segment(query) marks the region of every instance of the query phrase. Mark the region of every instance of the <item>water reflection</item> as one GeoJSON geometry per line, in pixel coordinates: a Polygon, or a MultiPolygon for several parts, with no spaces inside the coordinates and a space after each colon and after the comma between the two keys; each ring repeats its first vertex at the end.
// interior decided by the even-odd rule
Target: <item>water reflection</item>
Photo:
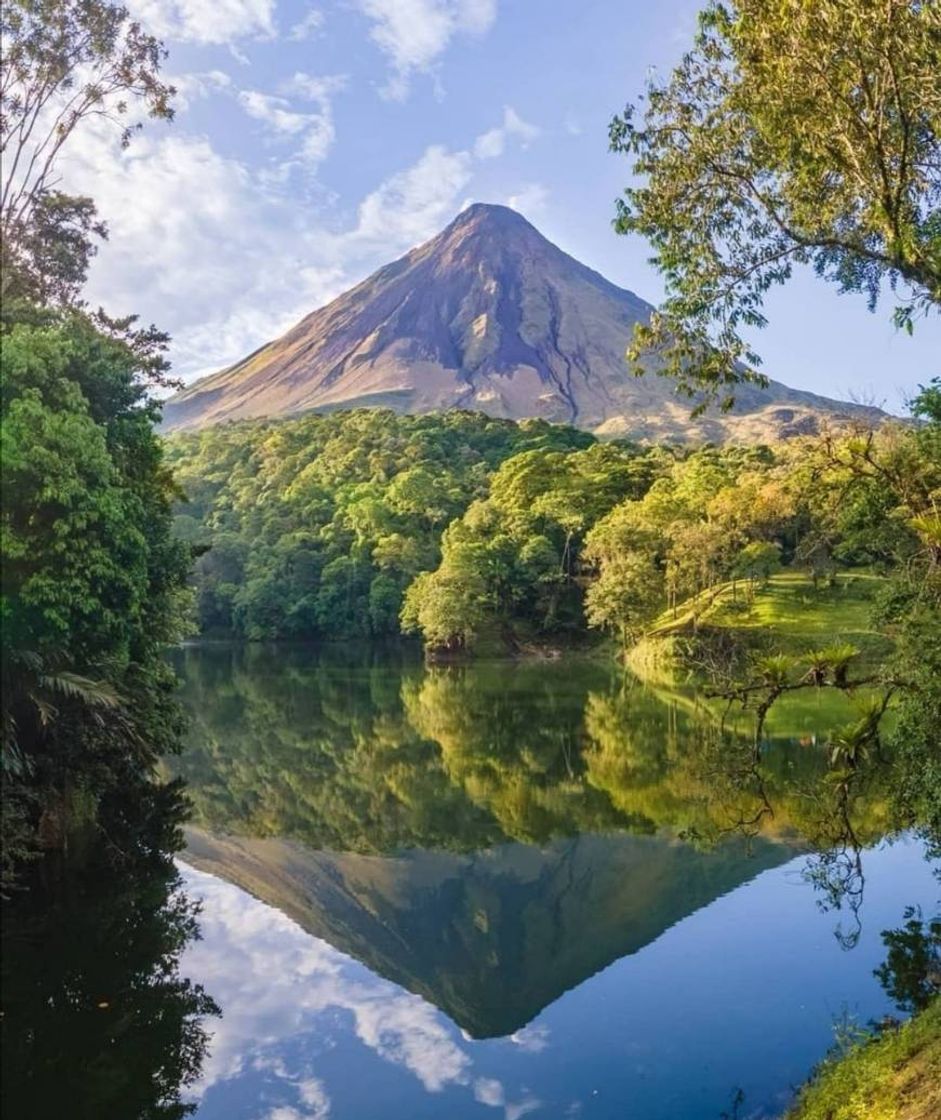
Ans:
{"type": "Polygon", "coordinates": [[[652,691],[607,665],[582,662],[427,668],[402,648],[322,651],[207,646],[179,652],[192,725],[189,749],[173,766],[186,780],[194,811],[179,881],[169,858],[177,839],[178,805],[122,814],[68,872],[45,864],[31,894],[12,906],[5,932],[4,1097],[14,1115],[139,1116],[303,1120],[441,1117],[635,1117],[639,1120],[714,1120],[738,1098],[740,1115],[775,1116],[831,1042],[833,1018],[847,1013],[863,1023],[918,1006],[938,985],[936,885],[916,843],[891,837],[890,760],[873,757],[860,766],[835,765],[821,745],[853,712],[843,696],[800,697],[773,710],[757,750],[751,728],[687,690],[652,691]],[[197,901],[203,939],[193,941],[197,901]]]}
{"type": "MultiPolygon", "coordinates": [[[[828,731],[853,715],[843,695],[801,696],[774,709],[757,750],[752,727],[687,690],[646,689],[610,666],[583,662],[500,664],[428,669],[406,653],[336,659],[334,651],[218,647],[187,650],[180,659],[194,725],[190,749],[180,762],[197,810],[186,859],[269,905],[358,978],[355,984],[392,982],[394,996],[430,1017],[408,1034],[440,1070],[454,1071],[434,1091],[461,1093],[447,1106],[472,1116],[487,1083],[491,1099],[509,1110],[552,1097],[551,1109],[595,1107],[590,1090],[569,1099],[554,1074],[560,1060],[574,1083],[594,1075],[605,1090],[637,1096],[637,1070],[657,1084],[663,1102],[649,1095],[638,1116],[717,1116],[739,1082],[710,1080],[720,1066],[730,1078],[757,1062],[748,1100],[799,1079],[827,1046],[832,1018],[842,1004],[888,1010],[873,978],[881,930],[911,900],[913,852],[905,847],[878,857],[895,865],[900,892],[867,905],[876,924],[864,935],[861,918],[869,848],[891,829],[884,759],[850,770],[835,768],[824,747],[828,731]],[[691,1053],[708,1053],[711,1113],[693,1111],[691,1079],[678,1097],[668,1083],[685,1060],[676,1038],[685,1033],[691,1053]],[[750,999],[774,1011],[779,1051],[767,1050],[752,1039],[750,999]],[[528,1038],[534,1054],[554,1039],[567,1050],[526,1080],[519,1046],[528,1038]],[[711,924],[744,892],[733,922],[717,941],[711,924]],[[672,954],[655,961],[679,937],[694,966],[672,954]],[[794,888],[810,880],[821,912],[794,888]],[[586,1019],[572,1026],[571,1011],[587,998],[586,1019]],[[717,1058],[721,1045],[738,1055],[736,1067],[717,1058]],[[682,976],[670,1022],[661,1015],[682,976]],[[470,1057],[499,1063],[472,1074],[470,1057]],[[833,958],[856,945],[844,971],[833,958]],[[753,967],[751,995],[740,983],[753,967]]],[[[307,1081],[300,1055],[316,1049],[318,1070],[330,1070],[324,1037],[338,1054],[333,1085],[393,1076],[349,1052],[350,1032],[328,1027],[332,1013],[353,1014],[353,1035],[363,1041],[359,1013],[335,991],[326,1004],[305,979],[293,1003],[305,1041],[292,1043],[286,1078],[307,1081]]],[[[404,1115],[419,1115],[424,1105],[401,1085],[394,1089],[404,1115]]],[[[341,1115],[370,1115],[365,1099],[341,1115]]],[[[390,1026],[390,1053],[407,1053],[390,1026]]],[[[255,1058],[271,1073],[270,1055],[255,1058]]]]}
{"type": "Polygon", "coordinates": [[[2,1094],[4,1115],[26,1118],[70,1117],[106,1120],[139,1117],[168,1120],[189,1114],[195,1106],[183,1099],[187,1088],[199,1078],[207,1042],[206,1022],[219,1010],[200,984],[193,984],[179,968],[180,955],[197,933],[195,905],[184,893],[170,854],[180,843],[178,827],[183,807],[176,787],[137,788],[123,803],[102,805],[100,833],[66,859],[51,856],[33,867],[16,898],[4,907],[3,940],[2,1094]]]}
{"type": "MultiPolygon", "coordinates": [[[[721,724],[719,715],[687,693],[660,694],[632,683],[613,668],[588,663],[489,665],[427,670],[417,661],[337,664],[329,652],[223,647],[190,648],[181,659],[187,703],[194,721],[190,748],[179,769],[189,782],[200,825],[215,833],[291,838],[313,848],[386,853],[412,847],[473,851],[511,840],[541,844],[554,837],[593,832],[669,833],[707,846],[733,832],[761,835],[779,842],[813,844],[819,832],[832,847],[835,827],[849,827],[855,847],[870,843],[886,830],[886,805],[877,765],[857,777],[841,805],[826,795],[827,753],[806,743],[807,704],[802,697],[789,724],[789,704],[782,700],[772,737],[757,762],[749,735],[721,724]]],[[[816,697],[817,734],[845,719],[848,702],[841,694],[816,697]]]]}
{"type": "MultiPolygon", "coordinates": [[[[873,973],[885,954],[877,931],[896,920],[906,899],[924,896],[932,881],[916,850],[898,845],[867,853],[869,928],[852,955],[841,951],[800,885],[799,860],[768,871],[680,921],[638,952],[623,957],[542,1011],[527,1027],[502,1038],[474,1041],[443,1013],[302,929],[292,918],[214,876],[187,870],[187,888],[204,899],[204,939],[189,950],[183,967],[205,979],[224,1007],[198,1097],[201,1120],[241,1117],[441,1120],[497,1120],[502,1117],[635,1117],[639,1120],[717,1120],[739,1086],[744,1097],[743,1117],[779,1117],[796,1085],[833,1042],[833,1019],[848,1016],[861,1023],[882,1018],[892,1009],[873,973]]],[[[590,937],[590,914],[582,932],[590,937]]]]}
{"type": "Polygon", "coordinates": [[[526,1025],[548,1004],[615,960],[641,949],[677,922],[768,867],[784,862],[793,854],[786,848],[761,843],[750,854],[741,843],[730,843],[711,856],[686,845],[627,835],[586,835],[553,841],[542,847],[510,843],[469,855],[418,849],[386,857],[313,851],[275,839],[217,838],[191,830],[186,859],[273,905],[307,931],[365,964],[372,971],[435,1004],[471,1038],[506,1037],[526,1025]]]}
{"type": "MultiPolygon", "coordinates": [[[[327,1116],[331,1106],[345,1099],[346,1115],[360,1115],[352,1106],[359,1099],[371,1099],[374,1110],[382,1108],[381,1083],[386,1078],[399,1093],[406,1086],[435,1095],[455,1089],[470,1100],[504,1106],[518,1117],[538,1102],[519,1089],[517,1097],[497,1079],[480,1076],[460,1034],[425,1001],[371,974],[322,941],[310,937],[284,915],[211,876],[185,870],[188,888],[204,900],[205,940],[190,951],[186,966],[199,972],[222,995],[228,1010],[217,1034],[198,1094],[217,1111],[230,1115],[227,1090],[239,1082],[246,1113],[264,1099],[283,1110],[278,1116],[327,1116]],[[349,1068],[353,1062],[367,1067],[368,1085],[349,1068]],[[339,1062],[344,1069],[339,1081],[332,1074],[339,1062]],[[245,1081],[251,1082],[251,1093],[245,1093],[245,1081]]],[[[521,1045],[539,1046],[539,1037],[521,1038],[521,1045]]]]}

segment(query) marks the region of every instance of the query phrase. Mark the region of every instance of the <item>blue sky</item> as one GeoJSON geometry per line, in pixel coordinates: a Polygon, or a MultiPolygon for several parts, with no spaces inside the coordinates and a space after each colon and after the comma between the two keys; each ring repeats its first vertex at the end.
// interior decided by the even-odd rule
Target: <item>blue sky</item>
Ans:
{"type": "MultiPolygon", "coordinates": [[[[115,312],[135,311],[173,333],[175,370],[188,379],[236,360],[386,262],[434,234],[471,200],[513,204],[560,246],[617,283],[656,303],[662,291],[643,240],[619,237],[610,230],[615,198],[627,180],[627,162],[607,151],[607,122],[642,86],[650,68],[666,73],[691,40],[698,5],[681,0],[645,4],[592,0],[339,0],[132,0],[132,12],[165,40],[170,53],[165,69],[180,91],[174,124],[150,123],[123,153],[105,122],[77,137],[65,170],[67,184],[93,195],[113,234],[92,268],[89,296],[115,312]]],[[[907,394],[941,369],[941,321],[922,322],[913,340],[896,333],[889,322],[889,303],[870,316],[861,297],[841,296],[807,274],[770,299],[770,324],[758,340],[768,374],[792,385],[842,397],[859,394],[899,411],[907,394]]]]}

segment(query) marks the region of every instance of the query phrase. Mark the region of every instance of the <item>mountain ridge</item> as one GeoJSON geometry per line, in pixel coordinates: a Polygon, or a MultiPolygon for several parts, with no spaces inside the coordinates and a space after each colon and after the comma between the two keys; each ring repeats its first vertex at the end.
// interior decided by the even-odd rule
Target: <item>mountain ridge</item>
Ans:
{"type": "Polygon", "coordinates": [[[347,407],[380,406],[417,413],[463,408],[511,419],[536,417],[586,428],[602,436],[715,441],[785,437],[818,430],[823,419],[839,425],[857,417],[875,421],[885,417],[879,410],[835,401],[771,382],[767,389],[742,384],[730,414],[713,408],[696,420],[690,418],[691,402],[676,395],[672,381],[654,372],[635,379],[624,357],[636,323],[646,321],[654,307],[632,292],[619,287],[553,244],[522,216],[508,207],[479,203],[464,209],[441,233],[387,265],[232,366],[200,380],[164,404],[164,429],[173,430],[237,419],[268,418],[347,407]]]}

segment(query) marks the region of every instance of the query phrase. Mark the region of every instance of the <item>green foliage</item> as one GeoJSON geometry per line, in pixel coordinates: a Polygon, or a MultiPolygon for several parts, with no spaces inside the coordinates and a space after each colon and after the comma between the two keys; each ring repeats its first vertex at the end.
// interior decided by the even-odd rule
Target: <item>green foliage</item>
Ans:
{"type": "Polygon", "coordinates": [[[162,44],[131,19],[127,7],[104,0],[7,0],[0,15],[5,70],[0,88],[0,151],[3,157],[0,196],[3,303],[75,304],[97,247],[92,238],[106,237],[106,225],[98,219],[94,200],[57,191],[59,156],[74,132],[91,118],[121,123],[121,139],[125,146],[141,124],[127,119],[131,107],[140,106],[151,118],[172,118],[171,99],[175,91],[160,80],[159,72],[165,53],[162,44]]]}
{"type": "Polygon", "coordinates": [[[902,289],[894,319],[910,329],[917,314],[941,304],[941,179],[938,156],[941,127],[941,14],[933,3],[819,0],[811,5],[798,0],[713,0],[702,13],[696,41],[666,82],[650,81],[642,121],[633,105],[611,123],[611,147],[630,156],[639,184],[628,189],[618,207],[616,229],[648,238],[666,285],[667,300],[649,324],[638,327],[630,357],[641,370],[652,349],[686,392],[715,394],[744,380],[755,380],[759,359],[747,339],[752,330],[765,324],[763,305],[768,290],[789,280],[796,265],[809,265],[843,291],[862,292],[873,309],[883,284],[902,289]]]}
{"type": "Polygon", "coordinates": [[[751,541],[739,551],[732,569],[734,575],[745,577],[752,584],[765,584],[780,567],[781,546],[775,542],[765,541],[751,541]]]}
{"type": "Polygon", "coordinates": [[[941,1001],[936,999],[922,1014],[895,1030],[890,1030],[875,1038],[869,1037],[853,1046],[845,1053],[836,1053],[819,1067],[813,1079],[802,1091],[798,1103],[788,1115],[788,1120],[919,1120],[935,1115],[941,1102],[941,1001]]]}
{"type": "Polygon", "coordinates": [[[171,675],[161,659],[162,647],[182,634],[189,549],[171,537],[172,487],[153,428],[155,409],[146,399],[139,357],[124,343],[101,332],[79,313],[42,313],[8,324],[2,338],[3,505],[2,522],[3,737],[5,820],[18,821],[18,839],[10,858],[22,853],[29,835],[28,820],[52,847],[62,842],[73,791],[80,785],[99,795],[138,767],[148,768],[159,753],[176,745],[180,722],[170,695],[171,675]]]}
{"type": "Polygon", "coordinates": [[[594,445],[585,449],[565,452],[526,451],[505,461],[491,478],[489,498],[478,500],[443,534],[441,565],[410,588],[403,618],[433,645],[464,648],[483,627],[510,633],[519,630],[542,635],[583,629],[582,551],[588,529],[618,501],[644,493],[656,468],[651,457],[613,446],[594,445]],[[462,617],[468,617],[469,627],[460,627],[462,617]]]}
{"type": "Polygon", "coordinates": [[[846,673],[851,662],[858,657],[861,651],[858,647],[847,642],[832,645],[823,649],[807,652],[806,657],[808,668],[805,679],[818,686],[830,683],[840,686],[846,684],[846,673]]]}
{"type": "Polygon", "coordinates": [[[219,1010],[202,988],[179,974],[182,950],[197,935],[197,906],[183,895],[172,855],[183,843],[179,825],[185,809],[180,786],[138,782],[102,799],[98,834],[74,845],[68,856],[49,857],[43,865],[28,868],[15,899],[4,906],[2,969],[4,1000],[1,1099],[4,1113],[17,1116],[134,1117],[150,1120],[177,1120],[195,1111],[186,1091],[198,1079],[209,1036],[202,1020],[219,1010]]]}
{"type": "Polygon", "coordinates": [[[870,629],[867,573],[839,579],[836,564],[873,563],[887,569],[912,560],[931,538],[932,496],[940,485],[930,427],[800,441],[776,448],[711,448],[672,453],[597,442],[581,433],[532,421],[520,425],[465,413],[410,418],[383,411],[359,410],[278,423],[237,424],[170,438],[167,451],[189,500],[176,508],[179,535],[201,551],[194,579],[202,632],[253,638],[355,638],[419,632],[429,647],[451,651],[577,639],[589,628],[611,631],[627,648],[648,633],[685,632],[735,613],[736,626],[800,632],[802,654],[813,630],[862,642],[870,629]],[[810,569],[812,590],[800,570],[810,569]]]}
{"type": "MultiPolygon", "coordinates": [[[[641,636],[644,625],[655,616],[662,602],[663,577],[651,555],[638,549],[613,556],[603,565],[598,578],[591,584],[586,595],[586,617],[589,625],[618,631],[624,648],[641,636]]],[[[598,547],[598,537],[594,543],[598,547]]]]}
{"type": "MultiPolygon", "coordinates": [[[[185,649],[177,654],[191,726],[186,753],[169,763],[187,782],[198,825],[216,833],[294,838],[317,850],[388,852],[410,847],[477,850],[510,840],[540,843],[581,832],[693,833],[701,843],[713,843],[759,813],[767,797],[775,814],[761,816],[759,832],[771,839],[831,842],[840,820],[822,780],[827,771],[826,751],[800,744],[791,726],[767,735],[765,756],[757,770],[750,764],[753,713],[727,732],[720,727],[721,708],[712,710],[685,692],[657,693],[624,676],[620,669],[590,660],[485,662],[426,668],[415,651],[373,643],[281,648],[276,660],[264,646],[215,643],[185,649]]],[[[886,829],[887,767],[873,757],[861,773],[847,811],[856,835],[869,844],[886,829]]],[[[822,745],[828,728],[843,719],[845,706],[824,695],[811,713],[810,732],[822,745]]]]}
{"type": "Polygon", "coordinates": [[[941,993],[941,916],[925,921],[921,912],[913,907],[905,911],[905,922],[901,929],[883,931],[882,938],[888,951],[886,960],[874,973],[900,1011],[913,1013],[925,1010],[941,993]]]}
{"type": "MultiPolygon", "coordinates": [[[[426,581],[416,585],[404,612],[411,626],[421,608],[430,631],[443,641],[474,629],[489,599],[509,594],[519,568],[541,586],[553,582],[564,542],[529,537],[511,511],[551,484],[552,470],[586,448],[581,491],[566,495],[570,505],[582,502],[581,518],[617,493],[630,456],[612,447],[600,447],[585,433],[534,420],[518,424],[463,412],[418,418],[365,409],[278,423],[237,424],[174,437],[167,442],[167,457],[188,500],[177,507],[178,534],[204,550],[194,569],[198,619],[203,632],[230,633],[250,638],[373,637],[397,634],[407,587],[441,562],[444,529],[452,522],[450,559],[435,591],[426,581]],[[507,511],[506,524],[498,529],[488,510],[507,511]],[[479,537],[492,529],[495,536],[480,555],[479,537]],[[501,490],[493,505],[483,501],[492,485],[501,490]],[[521,461],[516,471],[500,466],[515,456],[521,461]],[[466,510],[466,531],[456,529],[466,510]],[[488,570],[475,576],[477,563],[488,570]]],[[[541,515],[556,525],[575,514],[561,509],[541,515]]]]}

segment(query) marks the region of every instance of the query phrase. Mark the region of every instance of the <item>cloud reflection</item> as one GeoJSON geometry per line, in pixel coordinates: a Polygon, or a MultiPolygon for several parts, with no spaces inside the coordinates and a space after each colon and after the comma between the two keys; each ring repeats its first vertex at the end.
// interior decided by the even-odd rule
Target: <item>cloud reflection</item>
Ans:
{"type": "MultiPolygon", "coordinates": [[[[213,1024],[209,1055],[193,1097],[204,1103],[210,1089],[252,1075],[265,1079],[265,1099],[277,1098],[261,1115],[262,1120],[329,1120],[332,1115],[328,1087],[311,1069],[317,1059],[350,1037],[345,1017],[352,1016],[352,1035],[381,1059],[410,1072],[429,1094],[461,1086],[482,1106],[501,1110],[506,1120],[517,1120],[539,1108],[540,1102],[525,1093],[520,1101],[509,1101],[501,1081],[472,1074],[473,1058],[459,1043],[460,1034],[443,1015],[425,1001],[372,974],[324,942],[306,933],[292,920],[232,885],[182,864],[180,868],[188,894],[203,901],[200,922],[203,938],[188,949],[181,964],[183,973],[198,978],[222,1007],[222,1021],[213,1024]],[[294,1069],[285,1054],[303,1036],[303,1057],[294,1069]]],[[[522,1048],[538,1051],[545,1045],[544,1033],[530,1027],[512,1037],[522,1048]]]]}

